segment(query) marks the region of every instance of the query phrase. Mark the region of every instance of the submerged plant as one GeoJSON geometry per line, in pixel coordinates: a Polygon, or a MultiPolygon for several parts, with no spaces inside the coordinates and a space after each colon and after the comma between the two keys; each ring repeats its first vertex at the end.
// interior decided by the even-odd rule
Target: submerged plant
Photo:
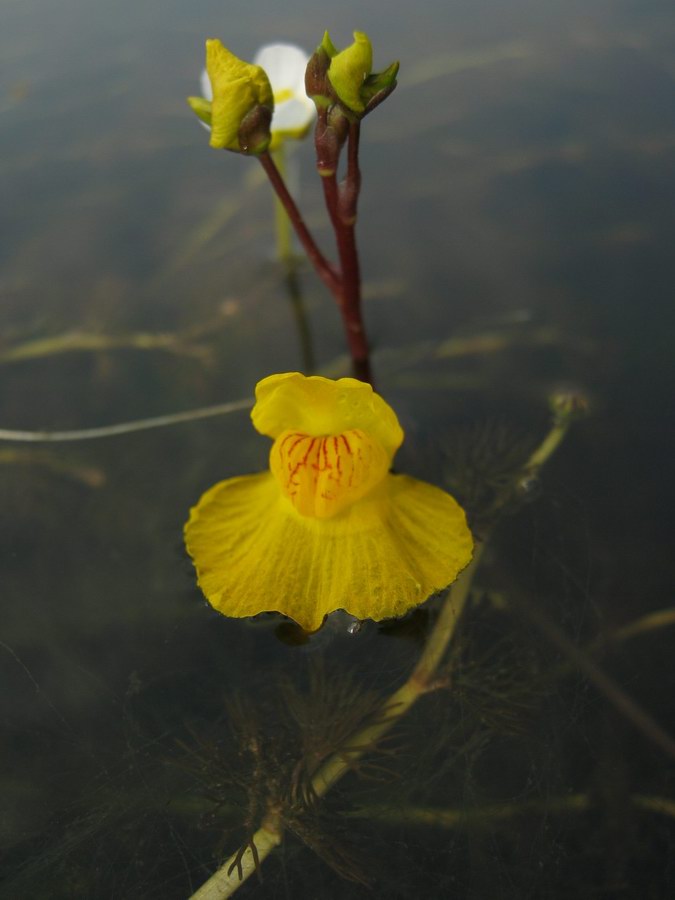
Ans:
{"type": "Polygon", "coordinates": [[[311,633],[320,627],[326,614],[342,608],[358,618],[379,620],[400,616],[452,582],[471,559],[472,541],[463,511],[449,494],[425,482],[388,472],[404,436],[394,412],[370,386],[349,377],[335,381],[318,376],[308,378],[297,372],[270,376],[258,383],[252,421],[257,430],[273,439],[269,472],[230,479],[211,488],[193,509],[185,530],[186,545],[196,567],[199,583],[210,603],[228,616],[245,617],[269,610],[281,611],[311,633]]]}
{"type": "MultiPolygon", "coordinates": [[[[310,261],[336,301],[341,314],[356,379],[333,380],[294,372],[269,376],[258,383],[252,417],[255,429],[273,439],[269,472],[228,479],[209,489],[192,510],[184,535],[203,592],[214,607],[229,617],[248,617],[267,610],[285,614],[310,633],[320,628],[326,615],[341,608],[360,619],[381,620],[401,616],[456,580],[433,621],[419,658],[408,677],[362,722],[336,710],[341,694],[319,711],[309,708],[290,686],[284,707],[300,727],[301,745],[294,757],[279,759],[274,747],[267,761],[255,736],[247,744],[252,761],[244,842],[194,895],[199,900],[219,900],[232,894],[282,841],[285,832],[294,833],[349,878],[355,871],[326,854],[318,802],[348,772],[364,774],[362,758],[382,750],[383,740],[422,696],[441,689],[451,689],[457,702],[471,707],[475,715],[462,721],[463,748],[481,749],[486,730],[513,737],[536,706],[536,666],[500,662],[493,646],[475,660],[448,654],[487,540],[500,518],[532,495],[540,469],[560,443],[584,401],[576,394],[557,393],[552,399],[553,424],[544,441],[530,454],[495,430],[457,447],[449,480],[462,492],[478,536],[475,547],[462,509],[448,493],[429,484],[389,471],[404,434],[393,410],[373,391],[368,342],[362,317],[359,262],[355,235],[361,180],[358,158],[361,122],[395,89],[398,63],[373,73],[373,49],[366,34],[355,32],[353,44],[339,51],[326,33],[305,67],[304,89],[316,108],[315,153],[327,210],[335,236],[338,260],[335,264],[325,257],[308,229],[271,153],[275,142],[274,107],[292,101],[298,82],[295,72],[285,86],[272,83],[279,78],[278,49],[257,60],[263,67],[239,61],[217,41],[207,41],[207,68],[212,99],[190,100],[193,110],[211,127],[211,145],[258,158],[310,261]],[[482,657],[490,661],[490,678],[480,673],[482,657]],[[342,150],[346,151],[345,175],[338,181],[342,150]]],[[[530,618],[625,712],[632,709],[622,692],[578,654],[535,609],[530,618]]],[[[434,750],[440,776],[448,770],[447,742],[434,750]]],[[[669,740],[650,722],[651,735],[670,748],[669,740]]],[[[421,822],[431,818],[435,810],[414,810],[421,822]]],[[[646,724],[633,710],[633,722],[646,724]]]]}
{"type": "MultiPolygon", "coordinates": [[[[444,667],[444,660],[470,593],[472,580],[483,554],[484,541],[476,544],[473,557],[462,577],[452,586],[429,633],[419,659],[406,681],[384,701],[370,721],[355,727],[350,736],[331,726],[332,733],[340,735],[341,748],[327,757],[321,752],[313,758],[314,751],[322,745],[308,731],[302,768],[294,771],[290,779],[292,797],[297,774],[300,778],[303,802],[316,802],[349,772],[358,771],[361,758],[381,747],[381,742],[422,697],[439,688],[446,688],[453,678],[453,667],[444,667]],[[314,771],[306,766],[314,762],[314,771]]],[[[338,395],[345,380],[365,392],[370,388],[350,379],[332,382],[326,379],[304,379],[296,373],[283,376],[273,376],[259,384],[259,409],[253,423],[281,441],[292,435],[295,440],[308,441],[300,458],[301,469],[310,459],[313,438],[304,431],[308,423],[334,421],[344,427],[348,424],[341,418],[325,419],[326,408],[310,411],[304,389],[310,384],[317,385],[320,392],[338,395]],[[296,388],[290,390],[283,403],[266,403],[285,383],[296,388]],[[297,431],[285,432],[286,416],[292,414],[297,431]]],[[[260,826],[193,896],[197,900],[214,900],[232,895],[282,841],[285,830],[295,830],[282,806],[270,796],[266,808],[260,811],[260,826]]],[[[238,494],[247,477],[222,482],[205,495],[193,512],[186,529],[188,546],[194,557],[193,530],[204,542],[206,571],[211,577],[223,547],[231,549],[235,533],[221,515],[241,508],[243,504],[219,504],[231,489],[238,494]],[[216,528],[229,535],[229,543],[218,541],[216,528]],[[198,524],[203,517],[201,536],[198,524]]],[[[571,403],[554,403],[554,418],[550,432],[520,470],[534,477],[558,446],[574,417],[575,405],[571,403]]],[[[298,503],[307,504],[315,497],[319,476],[304,470],[298,485],[298,503]]],[[[396,448],[402,436],[392,411],[387,407],[392,420],[380,423],[380,438],[396,448]]],[[[249,526],[244,532],[247,550],[253,553],[256,564],[264,568],[268,563],[257,555],[249,526]]],[[[273,506],[279,502],[279,485],[261,489],[273,506]]],[[[249,476],[252,489],[259,488],[258,479],[270,481],[271,476],[249,476]]],[[[298,513],[288,497],[285,518],[298,513]]],[[[504,723],[506,730],[513,730],[513,723],[507,719],[504,723]]],[[[248,578],[258,577],[249,568],[245,567],[248,578]]],[[[313,577],[313,569],[304,569],[305,576],[313,577]]],[[[259,504],[256,511],[265,513],[265,504],[259,504]]],[[[364,424],[363,418],[353,422],[357,427],[364,424]]],[[[446,495],[420,482],[412,482],[446,495]]],[[[406,477],[385,475],[386,478],[406,477]]]]}

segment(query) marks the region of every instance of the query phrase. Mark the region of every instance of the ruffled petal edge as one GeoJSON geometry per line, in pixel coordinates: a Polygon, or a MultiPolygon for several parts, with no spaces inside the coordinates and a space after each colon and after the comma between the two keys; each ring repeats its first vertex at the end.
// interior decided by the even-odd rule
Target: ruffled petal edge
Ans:
{"type": "Polygon", "coordinates": [[[327,614],[341,608],[361,619],[381,620],[401,616],[450,584],[471,559],[473,544],[463,511],[451,496],[436,487],[405,476],[388,475],[380,489],[331,520],[319,520],[299,515],[282,495],[270,473],[226,480],[209,489],[193,509],[185,529],[186,546],[196,568],[200,587],[213,607],[231,617],[249,617],[265,611],[277,611],[291,618],[309,633],[319,628],[327,614]]]}

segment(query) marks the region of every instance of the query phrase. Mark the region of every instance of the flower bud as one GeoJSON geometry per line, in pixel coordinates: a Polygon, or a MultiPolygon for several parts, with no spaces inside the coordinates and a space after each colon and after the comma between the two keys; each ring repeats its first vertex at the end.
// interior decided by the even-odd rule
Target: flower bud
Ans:
{"type": "Polygon", "coordinates": [[[327,32],[326,32],[322,41],[308,62],[305,73],[305,88],[307,96],[311,98],[317,107],[324,108],[328,107],[332,101],[332,91],[326,75],[331,62],[331,57],[337,53],[331,42],[327,32]]]}
{"type": "Polygon", "coordinates": [[[267,75],[261,67],[241,61],[229,51],[216,39],[208,39],[206,43],[206,67],[214,98],[210,101],[200,98],[189,98],[188,103],[199,118],[211,127],[210,147],[248,153],[262,153],[270,143],[270,122],[274,107],[273,92],[267,75]]]}
{"type": "Polygon", "coordinates": [[[370,75],[372,67],[372,48],[369,38],[363,32],[354,32],[354,42],[349,46],[332,57],[328,71],[328,78],[340,101],[350,110],[357,113],[363,113],[365,109],[365,103],[361,94],[366,78],[370,75]]]}
{"type": "Polygon", "coordinates": [[[399,66],[398,62],[393,63],[380,73],[372,73],[372,45],[367,35],[361,32],[354,32],[354,42],[348,47],[340,51],[336,49],[327,32],[307,67],[306,80],[306,90],[318,107],[335,107],[337,101],[342,112],[351,122],[362,118],[378,105],[394,90],[399,66]]]}
{"type": "Polygon", "coordinates": [[[370,112],[390,95],[395,88],[397,83],[396,78],[399,68],[399,62],[394,62],[381,73],[374,73],[368,76],[365,81],[361,93],[362,97],[365,103],[365,107],[364,116],[370,112]]]}
{"type": "Polygon", "coordinates": [[[589,401],[585,394],[580,390],[573,388],[560,388],[549,397],[549,403],[555,422],[563,423],[582,416],[588,412],[589,406],[589,401]]]}
{"type": "Polygon", "coordinates": [[[256,155],[266,150],[270,142],[272,110],[269,106],[258,105],[248,112],[242,121],[238,133],[239,147],[242,153],[256,155]]]}

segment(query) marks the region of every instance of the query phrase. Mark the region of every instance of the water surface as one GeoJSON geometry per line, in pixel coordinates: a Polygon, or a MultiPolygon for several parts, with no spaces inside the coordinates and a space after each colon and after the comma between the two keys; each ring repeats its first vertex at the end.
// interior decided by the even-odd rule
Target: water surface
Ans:
{"type": "MultiPolygon", "coordinates": [[[[396,466],[461,493],[465,459],[482,458],[485,483],[524,459],[549,428],[548,396],[562,386],[583,392],[590,407],[519,507],[496,528],[477,579],[447,684],[420,703],[370,766],[345,779],[325,803],[311,810],[241,897],[665,897],[673,893],[673,761],[652,726],[675,733],[669,616],[632,638],[610,640],[616,629],[672,604],[672,223],[675,141],[671,4],[660,2],[386,3],[318,11],[311,3],[116,3],[30,0],[4,3],[0,44],[4,64],[0,98],[1,188],[0,429],[79,429],[161,415],[249,397],[258,378],[307,364],[283,270],[274,261],[272,203],[256,162],[209,150],[183,99],[196,90],[205,36],[218,36],[244,58],[271,39],[314,46],[326,26],[341,45],[355,26],[371,34],[378,66],[401,59],[400,88],[363,126],[360,233],[366,309],[378,386],[398,412],[408,435],[396,466]],[[579,670],[559,634],[583,651],[650,719],[636,723],[614,694],[579,670]],[[427,808],[458,816],[422,819],[427,808]]],[[[439,605],[436,599],[396,628],[368,624],[354,637],[339,629],[322,641],[296,647],[273,616],[253,624],[226,620],[203,602],[182,546],[182,524],[200,493],[220,478],[264,468],[269,447],[240,412],[170,428],[59,445],[0,443],[2,794],[0,829],[5,897],[182,898],[192,893],[256,825],[270,785],[301,757],[306,726],[329,707],[344,721],[373,694],[384,696],[406,679],[439,605]],[[252,731],[264,745],[262,771],[249,754],[252,731]],[[298,724],[295,695],[309,696],[298,724]]],[[[299,280],[316,362],[323,372],[346,372],[338,317],[320,282],[304,267],[299,280]]],[[[299,149],[302,208],[327,248],[329,240],[308,142],[299,149]]]]}

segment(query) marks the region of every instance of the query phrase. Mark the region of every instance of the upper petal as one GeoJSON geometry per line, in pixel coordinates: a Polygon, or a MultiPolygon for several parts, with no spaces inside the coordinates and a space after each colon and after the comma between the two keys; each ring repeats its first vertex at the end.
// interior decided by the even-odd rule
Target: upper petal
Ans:
{"type": "Polygon", "coordinates": [[[321,376],[306,376],[296,372],[268,376],[256,385],[256,403],[251,414],[253,423],[258,431],[273,438],[290,429],[312,436],[338,435],[353,429],[360,429],[377,440],[391,459],[403,440],[403,431],[393,410],[368,384],[352,378],[328,379],[321,376]]]}
{"type": "Polygon", "coordinates": [[[305,51],[295,45],[283,43],[275,43],[263,46],[257,52],[254,58],[254,63],[266,71],[274,93],[290,88],[295,94],[300,88],[304,94],[304,76],[309,56],[305,51]]]}

